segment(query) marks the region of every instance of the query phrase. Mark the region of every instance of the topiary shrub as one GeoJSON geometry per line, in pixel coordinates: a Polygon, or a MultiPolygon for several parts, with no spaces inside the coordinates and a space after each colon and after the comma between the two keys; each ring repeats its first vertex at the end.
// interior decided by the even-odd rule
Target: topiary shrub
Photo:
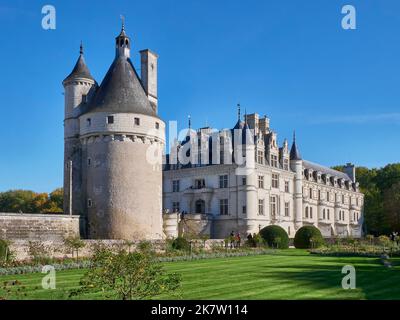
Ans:
{"type": "Polygon", "coordinates": [[[321,233],[319,229],[314,226],[302,226],[296,233],[294,240],[294,246],[297,248],[302,249],[317,248],[324,244],[324,240],[321,233]]]}
{"type": "Polygon", "coordinates": [[[172,243],[172,248],[176,250],[184,250],[189,251],[190,249],[190,244],[186,239],[182,237],[179,237],[175,239],[174,240],[172,243]]]}
{"type": "Polygon", "coordinates": [[[261,237],[263,238],[268,245],[270,247],[282,249],[286,249],[289,248],[289,239],[288,235],[285,230],[281,227],[276,225],[271,225],[262,229],[260,232],[261,237]]]}

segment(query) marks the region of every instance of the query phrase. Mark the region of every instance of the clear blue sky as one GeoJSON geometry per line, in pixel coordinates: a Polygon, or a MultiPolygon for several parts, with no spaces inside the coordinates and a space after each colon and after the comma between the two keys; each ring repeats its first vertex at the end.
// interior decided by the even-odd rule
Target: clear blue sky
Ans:
{"type": "Polygon", "coordinates": [[[63,149],[63,89],[61,82],[71,71],[77,59],[80,41],[84,41],[86,61],[97,81],[101,82],[114,57],[114,38],[120,30],[120,14],[126,15],[126,28],[133,41],[133,62],[139,66],[139,50],[149,48],[159,54],[159,102],[160,116],[166,121],[177,120],[181,128],[186,125],[187,114],[191,114],[194,128],[209,125],[220,129],[233,126],[236,120],[236,103],[240,102],[248,111],[268,115],[281,143],[285,137],[291,139],[293,128],[297,131],[299,147],[304,158],[329,166],[349,162],[370,167],[377,167],[400,160],[400,3],[396,0],[373,1],[299,0],[262,1],[244,0],[81,1],[8,1],[0,0],[1,73],[0,80],[1,121],[0,130],[0,191],[17,188],[49,191],[62,185],[63,149]],[[41,9],[44,4],[53,4],[57,10],[57,30],[46,31],[41,28],[41,9]],[[341,26],[341,7],[346,4],[355,5],[357,12],[357,30],[343,30],[341,26]]]}

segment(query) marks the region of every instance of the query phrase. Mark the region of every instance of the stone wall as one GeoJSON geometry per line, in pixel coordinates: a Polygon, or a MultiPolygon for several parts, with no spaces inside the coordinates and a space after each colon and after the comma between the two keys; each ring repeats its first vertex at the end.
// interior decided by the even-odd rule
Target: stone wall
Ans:
{"type": "MultiPolygon", "coordinates": [[[[128,242],[121,240],[81,240],[84,242],[85,246],[79,250],[79,257],[90,257],[93,253],[93,249],[100,244],[112,249],[116,250],[121,247],[127,250],[135,250],[140,241],[135,241],[129,242],[129,249],[128,246],[128,242]]],[[[43,246],[48,256],[54,258],[71,258],[72,256],[70,249],[66,247],[63,241],[58,240],[54,241],[33,241],[34,244],[39,243],[43,246]]],[[[10,242],[10,250],[14,253],[16,261],[28,260],[32,258],[29,255],[29,246],[30,248],[29,240],[14,240],[10,242]]],[[[204,248],[206,250],[210,250],[214,247],[223,247],[225,242],[221,239],[204,240],[199,240],[193,241],[193,248],[204,248]]],[[[157,252],[163,252],[166,247],[166,242],[162,240],[154,240],[150,241],[157,252]]]]}
{"type": "Polygon", "coordinates": [[[49,241],[63,241],[65,238],[79,236],[79,216],[58,215],[46,214],[30,214],[8,213],[0,213],[0,239],[13,240],[26,240],[49,241]]]}

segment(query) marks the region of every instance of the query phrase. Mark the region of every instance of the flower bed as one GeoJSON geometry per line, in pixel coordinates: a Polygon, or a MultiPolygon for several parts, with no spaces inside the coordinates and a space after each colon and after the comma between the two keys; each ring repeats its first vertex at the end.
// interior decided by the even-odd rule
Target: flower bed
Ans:
{"type": "MultiPolygon", "coordinates": [[[[205,259],[224,258],[233,257],[252,256],[259,255],[272,254],[276,251],[265,249],[259,250],[250,250],[234,252],[226,252],[208,253],[188,255],[168,256],[160,256],[155,259],[161,262],[169,262],[188,261],[205,259]]],[[[22,265],[16,267],[0,268],[0,276],[11,275],[23,274],[36,273],[41,273],[44,265],[38,265],[34,266],[30,265],[22,265]]],[[[76,269],[85,269],[91,266],[91,260],[82,260],[84,261],[76,262],[60,263],[50,264],[58,271],[76,269]]]]}

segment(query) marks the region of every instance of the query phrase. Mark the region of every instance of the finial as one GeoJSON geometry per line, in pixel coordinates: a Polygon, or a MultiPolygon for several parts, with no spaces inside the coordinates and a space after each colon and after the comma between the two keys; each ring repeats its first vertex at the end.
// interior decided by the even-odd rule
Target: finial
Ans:
{"type": "Polygon", "coordinates": [[[83,43],[81,39],[80,50],[80,55],[83,55],[83,43]]]}
{"type": "Polygon", "coordinates": [[[122,23],[122,31],[125,31],[125,17],[122,15],[120,15],[120,16],[122,23]]]}
{"type": "Polygon", "coordinates": [[[188,126],[190,130],[191,128],[191,117],[192,116],[188,115],[188,126]]]}
{"type": "Polygon", "coordinates": [[[245,113],[244,118],[246,126],[247,124],[247,109],[245,106],[245,113]]]}
{"type": "Polygon", "coordinates": [[[295,144],[296,140],[296,133],[294,129],[293,136],[293,141],[295,144]]]}
{"type": "Polygon", "coordinates": [[[241,116],[241,108],[240,103],[237,104],[238,112],[238,119],[240,122],[241,116]]]}

